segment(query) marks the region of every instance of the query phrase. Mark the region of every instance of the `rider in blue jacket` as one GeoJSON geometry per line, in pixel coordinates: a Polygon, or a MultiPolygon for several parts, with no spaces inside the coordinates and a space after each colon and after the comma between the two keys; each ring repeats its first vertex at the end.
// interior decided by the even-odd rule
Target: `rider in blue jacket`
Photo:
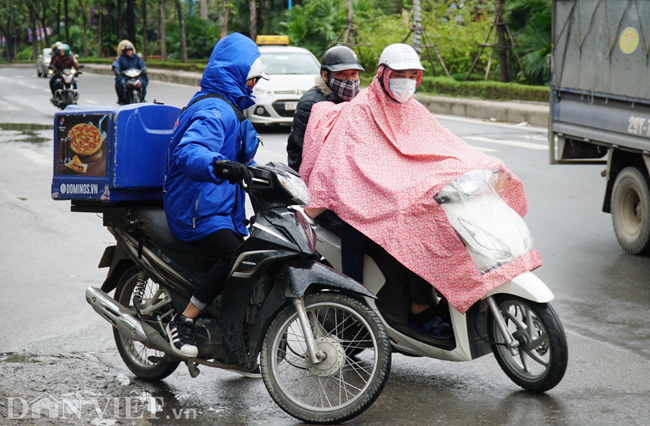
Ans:
{"type": "Polygon", "coordinates": [[[247,234],[245,224],[245,193],[240,184],[242,181],[250,183],[251,175],[245,166],[251,164],[259,143],[258,136],[251,123],[234,110],[242,111],[253,105],[252,89],[260,78],[269,79],[262,70],[259,48],[248,38],[236,32],[218,41],[213,51],[201,81],[201,87],[178,118],[169,152],[168,170],[166,175],[163,200],[169,227],[176,237],[212,254],[217,261],[196,289],[185,311],[175,315],[166,328],[173,350],[183,357],[195,357],[198,352],[194,336],[194,320],[203,309],[210,304],[223,289],[227,278],[232,254],[247,234]]]}
{"type": "Polygon", "coordinates": [[[115,79],[115,87],[118,98],[118,103],[121,105],[125,103],[125,83],[128,77],[122,75],[122,72],[131,69],[139,69],[144,71],[139,77],[142,84],[142,101],[146,100],[145,99],[148,82],[148,78],[146,74],[146,66],[144,61],[135,53],[135,49],[132,43],[125,41],[119,56],[112,64],[112,69],[116,76],[115,79]]]}

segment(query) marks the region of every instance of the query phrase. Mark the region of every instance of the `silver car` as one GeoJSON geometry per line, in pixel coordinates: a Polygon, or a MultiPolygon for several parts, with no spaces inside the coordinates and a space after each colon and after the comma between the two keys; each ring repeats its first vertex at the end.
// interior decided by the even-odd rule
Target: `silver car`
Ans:
{"type": "Polygon", "coordinates": [[[320,76],[320,64],[311,52],[305,49],[291,46],[259,46],[263,70],[270,77],[270,81],[260,80],[253,90],[255,105],[244,112],[254,125],[291,125],[298,101],[304,92],[315,85],[315,77],[320,76]]]}
{"type": "Polygon", "coordinates": [[[49,78],[48,67],[50,63],[52,55],[52,51],[51,48],[45,48],[42,52],[38,57],[36,67],[38,77],[49,78]]]}

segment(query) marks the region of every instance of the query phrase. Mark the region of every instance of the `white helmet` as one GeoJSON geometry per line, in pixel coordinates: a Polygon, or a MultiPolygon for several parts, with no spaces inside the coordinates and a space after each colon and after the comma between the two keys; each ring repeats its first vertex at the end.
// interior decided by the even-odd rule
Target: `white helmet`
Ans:
{"type": "Polygon", "coordinates": [[[384,64],[393,70],[401,70],[416,69],[424,71],[425,69],[421,64],[418,54],[411,46],[405,44],[397,43],[396,44],[392,44],[386,47],[381,54],[378,65],[384,64]]]}
{"type": "Polygon", "coordinates": [[[266,80],[270,80],[269,79],[268,75],[264,72],[263,71],[262,66],[262,62],[260,57],[258,57],[253,63],[251,66],[250,70],[247,77],[247,80],[254,78],[262,78],[266,80]]]}

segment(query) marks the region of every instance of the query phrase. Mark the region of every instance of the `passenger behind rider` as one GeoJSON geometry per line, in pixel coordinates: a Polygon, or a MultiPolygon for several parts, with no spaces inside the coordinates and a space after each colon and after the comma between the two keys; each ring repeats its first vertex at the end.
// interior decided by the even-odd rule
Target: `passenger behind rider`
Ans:
{"type": "Polygon", "coordinates": [[[216,262],[194,292],[185,310],[175,315],[167,326],[168,337],[174,352],[184,357],[195,357],[198,353],[194,331],[194,320],[224,289],[233,253],[247,234],[245,224],[245,192],[238,183],[251,181],[251,175],[246,166],[252,162],[259,143],[257,132],[248,120],[240,121],[233,108],[241,111],[253,105],[252,90],[259,79],[268,77],[262,70],[259,48],[248,38],[236,32],[218,41],[214,49],[201,79],[201,90],[196,93],[179,117],[173,134],[163,196],[164,207],[170,229],[176,237],[212,255],[216,262]],[[214,97],[199,99],[207,95],[221,95],[225,100],[214,97]]]}
{"type": "MultiPolygon", "coordinates": [[[[359,92],[359,71],[366,71],[359,63],[357,55],[351,48],[344,46],[334,46],[326,51],[322,58],[320,76],[316,77],[315,86],[305,92],[299,101],[297,106],[287,144],[288,165],[298,172],[302,161],[303,139],[313,105],[319,102],[328,101],[337,104],[352,100],[359,92]]],[[[348,276],[360,282],[363,282],[363,261],[367,243],[367,238],[355,229],[348,225],[332,212],[328,210],[321,217],[332,223],[341,227],[342,239],[342,272],[348,276]]]]}
{"type": "Polygon", "coordinates": [[[144,61],[136,53],[133,43],[127,40],[123,40],[118,46],[118,57],[112,64],[112,69],[115,75],[115,88],[118,99],[118,103],[122,106],[125,102],[125,83],[128,77],[122,75],[122,72],[131,69],[137,69],[144,70],[142,74],[139,77],[142,84],[142,101],[146,100],[145,99],[148,82],[148,78],[146,74],[146,66],[144,61]]]}
{"type": "MultiPolygon", "coordinates": [[[[72,69],[79,70],[79,65],[71,53],[70,47],[66,44],[56,44],[52,46],[53,56],[50,62],[50,66],[55,69],[55,73],[50,81],[50,86],[52,95],[63,86],[61,77],[56,74],[56,71],[60,72],[66,69],[72,69]],[[54,55],[55,48],[58,54],[54,55]]],[[[74,81],[73,86],[76,90],[77,86],[76,81],[74,81]]]]}
{"type": "MultiPolygon", "coordinates": [[[[417,86],[421,81],[424,69],[415,50],[410,46],[403,44],[394,44],[385,48],[380,57],[377,74],[383,91],[387,96],[386,102],[403,104],[409,101],[415,92],[417,86]]],[[[410,327],[429,336],[443,338],[451,336],[452,330],[430,307],[433,287],[425,280],[402,265],[388,254],[393,268],[401,268],[405,270],[402,275],[408,283],[411,300],[409,319],[410,327]]],[[[390,121],[409,119],[400,115],[393,115],[385,111],[384,117],[390,121]]],[[[306,209],[305,212],[312,218],[322,213],[325,209],[306,209]]],[[[394,123],[395,125],[391,127],[394,131],[399,131],[399,123],[394,123]]],[[[363,269],[363,254],[362,252],[361,261],[356,267],[363,269]]],[[[364,158],[354,158],[357,163],[361,162],[364,158]]],[[[345,243],[345,236],[342,236],[342,247],[345,243]]],[[[364,182],[357,182],[359,186],[364,182]]],[[[342,260],[346,259],[342,255],[342,260]]],[[[358,98],[355,102],[359,102],[358,98]]]]}

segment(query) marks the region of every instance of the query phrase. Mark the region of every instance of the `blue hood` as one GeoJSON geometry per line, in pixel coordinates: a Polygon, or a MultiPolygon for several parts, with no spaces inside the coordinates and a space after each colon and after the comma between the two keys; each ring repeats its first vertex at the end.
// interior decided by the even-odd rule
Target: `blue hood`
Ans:
{"type": "Polygon", "coordinates": [[[252,63],[260,56],[260,52],[256,44],[249,38],[238,33],[233,33],[218,42],[214,48],[201,80],[201,91],[196,94],[194,98],[206,94],[219,94],[223,96],[241,111],[255,104],[251,97],[252,90],[246,86],[246,80],[252,63]]]}

